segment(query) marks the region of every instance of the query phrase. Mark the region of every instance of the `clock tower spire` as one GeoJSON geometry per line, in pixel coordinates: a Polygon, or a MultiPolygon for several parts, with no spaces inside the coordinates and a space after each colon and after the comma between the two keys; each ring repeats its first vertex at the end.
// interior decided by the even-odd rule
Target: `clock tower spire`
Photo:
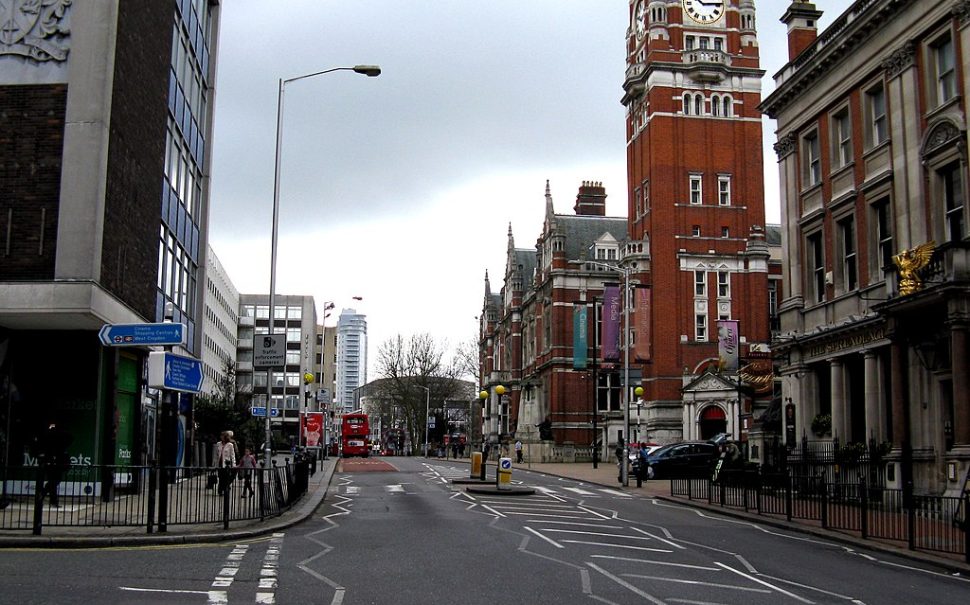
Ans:
{"type": "Polygon", "coordinates": [[[659,441],[708,437],[715,424],[701,419],[722,418],[720,430],[741,439],[740,420],[749,410],[735,393],[732,401],[723,401],[738,373],[722,372],[718,360],[718,321],[739,321],[742,356],[750,343],[768,343],[767,257],[751,253],[750,239],[762,242],[765,222],[760,102],[762,70],[759,65],[754,0],[631,0],[623,103],[627,110],[628,212],[629,247],[623,261],[636,268],[639,284],[652,290],[651,304],[634,312],[651,315],[634,321],[649,333],[651,360],[642,360],[644,399],[650,419],[645,437],[659,441]],[[700,393],[687,394],[709,369],[723,381],[717,402],[700,393]]]}

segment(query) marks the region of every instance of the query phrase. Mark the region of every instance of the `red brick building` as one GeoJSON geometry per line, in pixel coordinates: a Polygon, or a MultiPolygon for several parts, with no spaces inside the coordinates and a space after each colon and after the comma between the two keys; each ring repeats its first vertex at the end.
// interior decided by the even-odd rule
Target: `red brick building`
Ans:
{"type": "Polygon", "coordinates": [[[555,444],[599,442],[602,454],[609,454],[625,424],[624,403],[628,401],[632,439],[668,442],[726,432],[738,436],[756,412],[767,407],[773,397],[769,363],[744,363],[769,351],[769,266],[773,265],[765,230],[760,99],[761,77],[752,0],[730,0],[712,15],[688,14],[684,4],[639,0],[630,3],[627,70],[622,101],[627,108],[628,189],[626,218],[605,218],[605,191],[596,183],[583,183],[572,216],[555,214],[548,188],[546,220],[535,251],[515,249],[510,229],[504,289],[493,296],[487,277],[482,326],[483,387],[490,393],[485,422],[496,435],[512,431],[536,438],[535,425],[548,419],[555,444]],[[629,348],[621,336],[619,355],[606,361],[597,341],[603,326],[601,306],[606,282],[623,286],[625,276],[630,278],[628,332],[629,348]],[[739,367],[722,367],[718,349],[718,320],[738,321],[739,367]],[[586,308],[587,369],[574,369],[574,314],[586,308]],[[630,384],[626,394],[621,387],[629,350],[630,384]],[[742,385],[742,380],[763,378],[764,390],[742,385]],[[493,390],[499,383],[508,391],[506,404],[493,390]],[[637,385],[643,388],[642,401],[632,394],[637,385]]]}

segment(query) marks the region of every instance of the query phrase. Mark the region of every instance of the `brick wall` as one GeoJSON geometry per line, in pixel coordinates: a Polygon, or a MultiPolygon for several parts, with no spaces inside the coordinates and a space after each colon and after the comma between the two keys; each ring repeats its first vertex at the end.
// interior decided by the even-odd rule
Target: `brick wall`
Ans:
{"type": "Polygon", "coordinates": [[[54,273],[66,92],[65,85],[0,86],[0,281],[51,280],[54,273]]]}

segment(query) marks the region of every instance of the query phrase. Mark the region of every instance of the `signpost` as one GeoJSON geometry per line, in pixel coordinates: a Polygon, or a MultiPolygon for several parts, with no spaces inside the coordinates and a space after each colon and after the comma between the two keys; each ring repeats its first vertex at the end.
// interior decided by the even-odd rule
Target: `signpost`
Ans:
{"type": "Polygon", "coordinates": [[[148,346],[159,345],[172,346],[177,345],[186,346],[186,329],[185,324],[168,322],[166,323],[129,324],[105,324],[99,332],[99,339],[104,346],[148,346]]]}
{"type": "MultiPolygon", "coordinates": [[[[251,406],[251,412],[252,416],[257,417],[265,417],[267,412],[265,406],[251,406]]],[[[280,408],[271,408],[270,412],[270,416],[273,418],[279,417],[280,413],[280,408]]]]}
{"type": "Polygon", "coordinates": [[[148,382],[150,387],[191,393],[200,393],[204,378],[202,362],[196,359],[182,356],[167,352],[150,352],[148,362],[148,382]]]}

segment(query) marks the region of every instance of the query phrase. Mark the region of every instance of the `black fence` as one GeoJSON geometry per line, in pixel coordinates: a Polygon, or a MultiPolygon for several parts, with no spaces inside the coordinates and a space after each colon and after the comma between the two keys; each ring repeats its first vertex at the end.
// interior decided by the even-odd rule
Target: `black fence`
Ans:
{"type": "Polygon", "coordinates": [[[29,530],[40,536],[43,527],[145,527],[148,533],[167,531],[168,525],[220,523],[227,530],[231,522],[261,520],[281,514],[307,492],[309,477],[315,467],[314,460],[299,460],[267,469],[187,467],[83,465],[58,469],[47,466],[3,468],[3,490],[0,496],[0,530],[29,530]],[[53,482],[57,489],[48,487],[53,482]]]}
{"type": "Polygon", "coordinates": [[[710,504],[740,509],[762,515],[783,516],[789,521],[797,519],[819,522],[823,528],[856,533],[865,539],[873,538],[896,542],[913,550],[922,550],[961,555],[970,564],[970,526],[965,513],[970,510],[970,496],[964,498],[905,494],[904,490],[872,486],[865,477],[854,484],[826,481],[819,475],[792,475],[730,470],[720,472],[717,482],[707,479],[671,479],[671,495],[706,501],[710,504]]]}

